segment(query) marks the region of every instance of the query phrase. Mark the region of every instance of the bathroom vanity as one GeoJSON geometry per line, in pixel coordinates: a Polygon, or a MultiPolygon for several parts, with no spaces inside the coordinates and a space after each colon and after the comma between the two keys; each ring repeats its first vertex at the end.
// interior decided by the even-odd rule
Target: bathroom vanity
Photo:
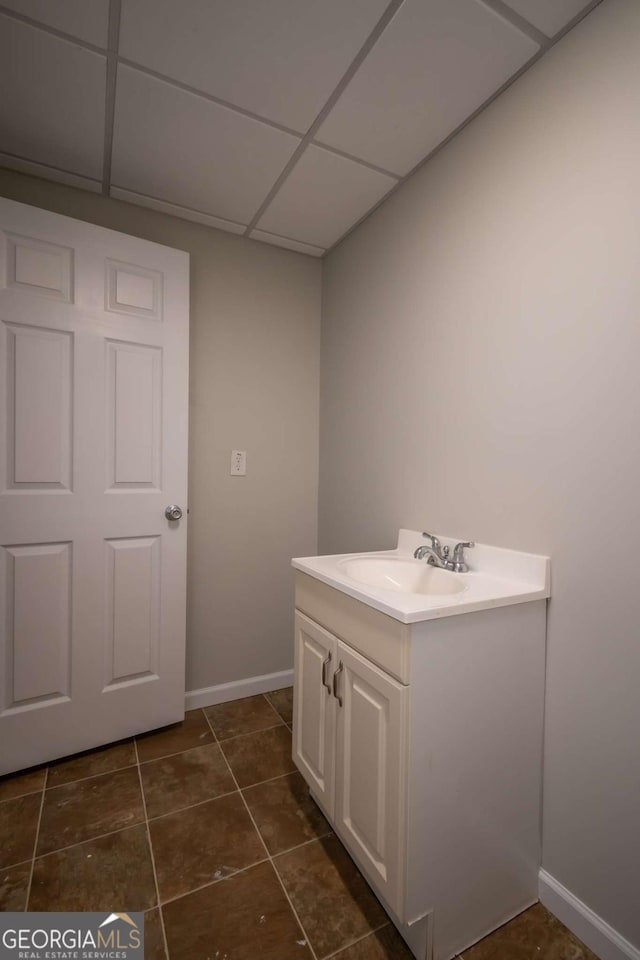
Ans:
{"type": "Polygon", "coordinates": [[[538,900],[546,613],[550,579],[549,558],[479,545],[467,552],[468,573],[450,573],[413,558],[414,550],[425,542],[419,532],[400,530],[397,550],[378,553],[292,560],[296,575],[294,715],[293,757],[312,794],[418,960],[447,960],[538,900]]]}

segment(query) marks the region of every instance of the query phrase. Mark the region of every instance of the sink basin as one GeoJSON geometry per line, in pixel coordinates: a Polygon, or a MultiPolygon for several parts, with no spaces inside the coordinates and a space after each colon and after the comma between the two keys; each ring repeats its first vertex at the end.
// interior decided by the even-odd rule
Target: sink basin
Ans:
{"type": "Polygon", "coordinates": [[[352,557],[341,561],[339,565],[344,573],[353,580],[368,586],[377,587],[402,593],[429,595],[448,595],[460,593],[466,589],[464,581],[454,573],[429,565],[426,561],[399,557],[352,557]]]}

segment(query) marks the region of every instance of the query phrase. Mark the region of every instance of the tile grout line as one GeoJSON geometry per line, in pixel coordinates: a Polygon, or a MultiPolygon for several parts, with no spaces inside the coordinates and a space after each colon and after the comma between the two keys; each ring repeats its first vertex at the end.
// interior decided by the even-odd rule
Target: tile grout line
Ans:
{"type": "Polygon", "coordinates": [[[45,773],[42,791],[40,809],[37,823],[33,849],[33,854],[31,860],[31,866],[24,910],[28,909],[31,893],[33,877],[35,866],[36,856],[45,798],[46,792],[46,785],[49,773],[49,767],[47,767],[45,773]]]}
{"type": "MultiPolygon", "coordinates": [[[[281,774],[275,777],[253,783],[241,788],[239,786],[235,786],[233,790],[226,791],[220,794],[213,795],[204,799],[188,805],[170,810],[164,813],[153,816],[150,817],[147,810],[147,818],[149,822],[151,822],[183,812],[216,800],[231,796],[236,793],[244,794],[244,791],[249,791],[256,787],[258,787],[268,783],[272,783],[278,780],[294,775],[298,772],[294,770],[287,773],[281,774]]],[[[298,848],[306,845],[324,837],[331,835],[333,832],[329,824],[327,833],[322,834],[288,848],[279,851],[275,856],[280,856],[281,854],[288,853],[298,848]]],[[[222,741],[207,745],[212,746],[214,745],[219,747],[222,756],[228,769],[229,769],[229,764],[221,748],[221,744],[228,741],[222,741]]],[[[169,902],[172,900],[178,899],[185,894],[183,894],[162,902],[169,902]]],[[[190,749],[199,749],[197,748],[188,748],[184,753],[190,752],[190,749]]],[[[235,784],[237,782],[231,771],[231,775],[235,784]]],[[[147,761],[147,763],[157,762],[155,761],[147,761]]],[[[235,873],[228,876],[231,876],[240,871],[235,871],[235,873]]],[[[258,733],[262,731],[254,731],[254,733],[258,733]]],[[[207,887],[209,883],[202,885],[207,887]]],[[[181,754],[170,755],[173,756],[177,756],[181,754]]],[[[88,841],[80,841],[80,843],[86,842],[88,841]]],[[[202,889],[200,887],[196,889],[202,889]]]]}
{"type": "Polygon", "coordinates": [[[392,925],[391,921],[388,918],[385,923],[379,925],[361,936],[350,941],[339,949],[324,956],[321,960],[334,960],[335,957],[339,960],[341,954],[355,945],[365,940],[376,933],[385,928],[392,925]]]}
{"type": "MultiPolygon", "coordinates": [[[[196,807],[230,796],[238,792],[242,793],[245,790],[249,790],[254,787],[261,786],[268,783],[272,783],[279,779],[292,775],[297,771],[292,771],[273,778],[255,783],[243,788],[235,787],[231,790],[225,791],[222,793],[213,795],[201,800],[183,807],[179,807],[160,814],[148,817],[149,822],[153,822],[160,819],[195,808],[196,807]]],[[[303,843],[296,846],[305,845],[309,841],[303,843]]],[[[79,841],[83,843],[88,841],[79,841]]],[[[289,849],[294,849],[297,847],[293,847],[289,849]]],[[[74,843],[72,846],[78,845],[74,843]]],[[[130,829],[126,827],[123,829],[130,829]]]]}
{"type": "Polygon", "coordinates": [[[144,820],[154,880],[156,895],[156,900],[163,940],[166,958],[169,960],[169,953],[163,914],[161,904],[159,887],[153,847],[150,832],[149,821],[147,813],[145,796],[136,738],[134,738],[134,746],[137,764],[136,765],[141,795],[144,816],[144,820]]]}
{"type": "Polygon", "coordinates": [[[334,835],[334,831],[331,829],[326,834],[322,834],[316,837],[312,837],[312,838],[294,846],[279,851],[271,856],[275,858],[286,855],[320,840],[326,839],[334,835]]]}
{"type": "MultiPolygon", "coordinates": [[[[284,774],[248,785],[244,788],[234,787],[234,789],[216,795],[186,806],[177,808],[158,815],[149,817],[146,811],[146,800],[144,803],[146,820],[152,822],[177,813],[181,813],[185,811],[212,801],[225,797],[230,796],[237,792],[242,793],[242,789],[249,789],[290,776],[297,771],[291,771],[284,774]]],[[[141,821],[138,823],[129,825],[112,830],[71,843],[59,848],[48,851],[40,856],[45,857],[71,849],[74,847],[113,835],[140,825],[146,821],[141,821]]],[[[95,779],[95,776],[106,776],[112,773],[116,773],[126,769],[131,769],[137,764],[132,764],[125,767],[116,769],[107,773],[95,775],[94,777],[83,778],[63,784],[48,788],[53,791],[63,787],[86,781],[90,779],[95,779]]],[[[27,859],[16,863],[9,864],[2,869],[7,869],[29,863],[32,858],[27,859]]],[[[227,766],[229,766],[223,751],[221,749],[221,754],[227,766]]],[[[140,764],[139,766],[155,762],[157,761],[147,761],[140,764]]],[[[181,753],[186,753],[195,748],[189,748],[181,753]]],[[[33,796],[37,791],[35,792],[21,796],[33,796]]],[[[23,797],[16,797],[3,802],[8,802],[12,799],[20,799],[23,797]]],[[[171,754],[169,757],[178,756],[182,754],[171,754]]],[[[305,841],[305,844],[299,844],[300,847],[311,841],[305,841]]],[[[164,758],[156,758],[159,760],[168,759],[164,758]]],[[[220,743],[216,742],[216,745],[220,747],[220,743]]],[[[234,783],[237,783],[234,776],[234,783]]],[[[296,849],[293,846],[291,850],[296,849]]],[[[290,852],[288,850],[281,852],[290,852]]],[[[45,791],[43,787],[43,795],[45,791]]]]}
{"type": "Polygon", "coordinates": [[[267,693],[260,694],[265,700],[271,709],[282,723],[286,724],[286,722],[282,716],[274,705],[269,699],[267,693]]]}
{"type": "MultiPolygon", "coordinates": [[[[133,738],[133,743],[136,760],[135,764],[131,764],[103,774],[82,778],[57,786],[65,786],[113,773],[136,766],[140,788],[145,828],[146,828],[155,885],[157,902],[167,960],[169,956],[167,939],[162,907],[187,895],[223,881],[263,863],[270,863],[277,877],[286,899],[301,930],[314,960],[318,960],[317,955],[310,941],[304,926],[281,878],[274,861],[275,858],[312,843],[331,833],[330,824],[328,834],[312,838],[285,850],[280,851],[272,856],[261,834],[251,810],[244,796],[243,790],[240,786],[221,745],[226,741],[219,741],[210,719],[205,712],[205,707],[201,709],[214,741],[219,749],[232,780],[236,786],[234,790],[226,792],[215,797],[209,797],[204,800],[153,818],[149,818],[143,784],[141,766],[138,749],[137,738],[133,738]],[[230,796],[235,793],[239,793],[250,820],[255,829],[265,853],[265,859],[257,861],[227,876],[206,883],[188,892],[166,900],[161,899],[150,831],[150,822],[207,803],[225,796],[230,796]]],[[[41,793],[41,801],[33,852],[31,860],[20,861],[20,864],[30,863],[31,867],[26,904],[28,906],[34,869],[41,822],[47,790],[49,770],[47,767],[41,793]]],[[[129,827],[120,828],[100,835],[96,837],[91,837],[49,852],[42,856],[46,857],[70,849],[76,846],[131,829],[141,824],[134,824],[129,827]]],[[[385,923],[368,932],[361,937],[344,945],[337,951],[327,956],[326,960],[339,954],[354,944],[366,938],[388,924],[389,920],[385,923]]],[[[246,790],[290,776],[296,771],[291,771],[257,783],[247,785],[246,790]]],[[[275,707],[268,701],[273,710],[282,721],[278,726],[283,725],[290,729],[275,707]]],[[[180,753],[185,753],[194,748],[188,748],[180,753]]],[[[32,794],[26,794],[21,796],[28,796],[38,792],[33,790],[32,794]]],[[[256,734],[262,731],[251,731],[256,734]]],[[[19,865],[13,863],[10,867],[19,865]]],[[[152,909],[148,908],[145,913],[152,909]]],[[[155,758],[161,760],[166,758],[155,758]]],[[[49,787],[52,790],[58,789],[49,787]]],[[[173,754],[169,756],[181,755],[173,754]]]]}
{"type": "Polygon", "coordinates": [[[221,739],[216,738],[216,742],[221,745],[223,743],[227,743],[231,741],[246,737],[269,730],[277,729],[282,726],[288,726],[278,715],[280,722],[264,728],[240,734],[235,734],[234,736],[221,739]]]}
{"type": "Polygon", "coordinates": [[[0,799],[0,808],[3,804],[10,803],[15,800],[23,799],[28,796],[32,796],[41,792],[44,790],[44,786],[40,788],[35,790],[31,790],[25,793],[3,799],[0,799]]]}
{"type": "Polygon", "coordinates": [[[187,747],[187,748],[156,757],[151,758],[147,760],[139,760],[140,766],[145,766],[155,762],[167,760],[185,753],[211,745],[209,742],[195,746],[187,747]]]}
{"type": "MultiPolygon", "coordinates": [[[[49,767],[45,770],[45,776],[41,790],[41,802],[32,857],[17,864],[10,864],[7,868],[24,864],[31,864],[29,884],[26,905],[28,905],[35,862],[41,822],[46,797],[49,789],[54,791],[60,787],[71,785],[101,776],[107,776],[123,770],[129,770],[135,765],[138,774],[144,819],[149,845],[156,892],[157,903],[163,934],[163,939],[168,958],[168,946],[162,910],[162,905],[184,897],[185,893],[165,901],[161,899],[149,826],[151,821],[201,805],[224,796],[228,796],[238,793],[242,799],[243,804],[260,840],[266,855],[264,860],[261,860],[218,880],[204,884],[196,889],[198,890],[213,884],[220,882],[261,863],[270,863],[274,870],[288,902],[310,949],[315,960],[317,960],[316,955],[310,943],[305,929],[292,902],[276,868],[272,856],[267,848],[251,811],[223,750],[220,744],[228,741],[219,741],[209,718],[205,713],[205,709],[201,708],[215,744],[219,749],[232,780],[235,785],[235,789],[188,806],[157,817],[149,818],[144,791],[141,767],[137,742],[137,738],[132,739],[136,759],[135,763],[89,777],[84,777],[61,784],[56,787],[48,787],[49,767]]],[[[89,837],[45,853],[41,856],[44,858],[105,837],[110,836],[141,825],[139,823],[106,832],[97,836],[89,837]]],[[[291,771],[257,783],[248,785],[246,789],[288,777],[296,771],[291,771]]],[[[319,838],[313,838],[303,843],[279,852],[276,856],[290,851],[313,842],[319,838]]],[[[289,729],[284,720],[271,703],[271,707],[282,722],[276,726],[283,725],[289,729]]],[[[188,748],[180,753],[169,756],[176,756],[198,748],[188,748]]],[[[29,794],[25,794],[20,796],[31,796],[39,791],[33,791],[29,794]]],[[[252,731],[257,734],[262,731],[252,731]]],[[[161,760],[166,758],[155,758],[161,760]]],[[[275,729],[270,727],[265,729],[275,729]]],[[[193,890],[188,893],[196,892],[193,890]]]]}
{"type": "MultiPolygon", "coordinates": [[[[183,750],[154,758],[153,759],[140,761],[140,766],[146,766],[158,762],[170,759],[192,751],[214,745],[216,745],[222,748],[222,744],[225,744],[240,737],[250,736],[258,733],[265,732],[262,730],[256,730],[249,733],[239,735],[222,740],[215,739],[215,734],[213,743],[209,742],[195,747],[188,747],[183,750]]],[[[247,786],[253,786],[288,775],[295,771],[289,771],[289,773],[281,774],[276,777],[271,777],[259,782],[247,786]]],[[[288,724],[284,723],[263,729],[268,730],[276,729],[280,726],[284,726],[292,732],[288,724]]],[[[91,777],[80,779],[93,779],[91,777]]],[[[127,769],[123,767],[117,770],[127,769]]],[[[69,782],[80,782],[79,780],[69,782]]],[[[108,772],[118,772],[116,770],[108,772]]],[[[59,786],[64,786],[67,784],[62,784],[59,786]]]]}
{"type": "MultiPolygon", "coordinates": [[[[267,848],[244,796],[244,790],[248,790],[255,786],[274,781],[283,777],[292,775],[289,773],[254,784],[249,785],[244,788],[238,788],[247,809],[247,811],[267,851],[268,859],[274,870],[292,910],[298,921],[307,941],[309,948],[314,957],[317,957],[306,931],[290,898],[274,862],[274,856],[279,857],[311,844],[327,837],[335,834],[335,833],[328,822],[328,832],[281,851],[272,856],[267,848]]],[[[370,930],[361,936],[341,946],[338,950],[327,955],[317,960],[332,960],[336,958],[339,960],[340,954],[344,953],[349,948],[375,934],[380,930],[392,925],[390,920],[387,916],[385,922],[370,930]]],[[[223,754],[221,744],[227,741],[218,741],[209,717],[205,714],[206,718],[211,728],[213,734],[220,747],[223,754]]],[[[278,716],[293,735],[292,724],[287,723],[279,712],[278,716]]],[[[274,710],[278,712],[274,706],[268,701],[274,710]]],[[[235,777],[230,767],[229,767],[231,775],[235,777]]],[[[267,694],[261,694],[268,700],[267,694]]],[[[229,766],[226,756],[225,760],[229,766]]],[[[206,708],[202,708],[204,713],[206,708]]]]}
{"type": "Polygon", "coordinates": [[[239,788],[241,792],[245,790],[249,790],[255,787],[260,786],[267,783],[271,783],[277,780],[285,777],[290,776],[298,771],[294,770],[277,776],[253,783],[241,788],[239,788]]]}
{"type": "Polygon", "coordinates": [[[13,863],[5,864],[0,868],[0,872],[7,870],[11,870],[17,867],[23,866],[32,862],[33,857],[13,863]]]}
{"type": "MultiPolygon", "coordinates": [[[[268,860],[286,898],[302,933],[311,954],[313,960],[319,960],[304,926],[291,900],[264,840],[240,787],[231,767],[221,747],[220,747],[229,771],[237,786],[239,793],[248,815],[265,850],[268,860]]],[[[203,708],[203,713],[214,737],[219,746],[220,746],[212,724],[209,718],[203,708]]]]}
{"type": "MultiPolygon", "coordinates": [[[[48,851],[35,857],[35,859],[41,859],[64,852],[78,846],[108,837],[134,828],[141,825],[145,822],[142,820],[137,823],[132,824],[112,830],[74,842],[63,847],[48,851]]],[[[29,862],[29,859],[15,864],[9,864],[6,868],[22,865],[29,862]]]]}
{"type": "Polygon", "coordinates": [[[250,864],[246,867],[235,869],[230,873],[212,880],[209,880],[202,884],[194,888],[189,890],[185,893],[182,893],[169,897],[161,902],[163,907],[176,902],[203,890],[209,887],[216,886],[222,883],[248,871],[254,867],[269,862],[268,858],[263,859],[250,864]]]}
{"type": "Polygon", "coordinates": [[[114,769],[93,774],[87,777],[81,777],[58,784],[54,784],[45,788],[52,791],[78,783],[84,782],[102,776],[107,776],[111,774],[118,773],[124,770],[136,767],[137,763],[135,762],[114,768],[114,769]]]}
{"type": "Polygon", "coordinates": [[[176,808],[154,816],[146,817],[150,823],[187,811],[211,802],[231,796],[238,791],[234,788],[223,793],[208,797],[203,800],[193,803],[183,807],[176,808]]]}

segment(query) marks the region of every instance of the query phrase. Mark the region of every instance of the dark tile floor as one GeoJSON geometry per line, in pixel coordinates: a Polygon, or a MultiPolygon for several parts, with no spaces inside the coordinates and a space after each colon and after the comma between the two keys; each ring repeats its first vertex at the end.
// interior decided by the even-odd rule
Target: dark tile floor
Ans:
{"type": "MultiPolygon", "coordinates": [[[[292,689],[286,689],[188,713],[181,724],[25,773],[0,779],[0,910],[145,910],[146,960],[355,960],[410,960],[410,954],[307,791],[291,760],[292,689]]],[[[464,953],[464,960],[595,960],[594,955],[539,904],[464,953]]]]}

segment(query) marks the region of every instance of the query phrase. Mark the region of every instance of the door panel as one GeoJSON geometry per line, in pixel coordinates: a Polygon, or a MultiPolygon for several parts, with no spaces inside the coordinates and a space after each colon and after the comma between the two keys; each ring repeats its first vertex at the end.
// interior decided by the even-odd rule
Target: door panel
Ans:
{"type": "Polygon", "coordinates": [[[107,586],[106,597],[107,656],[106,685],[133,679],[157,678],[161,597],[160,589],[161,540],[158,536],[125,540],[107,541],[107,586]]]}
{"type": "Polygon", "coordinates": [[[380,864],[380,868],[386,876],[385,861],[385,776],[389,761],[388,724],[388,703],[377,691],[358,676],[350,674],[350,722],[348,742],[344,745],[349,752],[348,760],[349,778],[345,785],[345,808],[348,812],[350,826],[362,844],[367,846],[371,856],[380,864]]]}
{"type": "Polygon", "coordinates": [[[337,712],[336,796],[335,820],[338,833],[393,909],[402,914],[403,877],[400,860],[405,827],[404,777],[406,740],[405,731],[409,690],[338,640],[337,652],[338,667],[342,664],[339,692],[343,703],[337,712]]]}
{"type": "Polygon", "coordinates": [[[323,664],[326,684],[330,682],[331,666],[335,661],[336,638],[301,614],[296,611],[295,622],[295,660],[293,760],[330,816],[333,812],[334,787],[335,702],[323,682],[323,664]]]}
{"type": "Polygon", "coordinates": [[[115,342],[106,343],[107,359],[108,405],[108,485],[110,489],[129,487],[161,488],[162,386],[162,351],[157,347],[115,342]]]}
{"type": "Polygon", "coordinates": [[[8,470],[7,485],[9,489],[44,488],[70,489],[71,483],[72,423],[72,404],[71,393],[73,354],[73,339],[69,333],[27,326],[6,324],[7,362],[6,368],[8,392],[7,429],[7,460],[8,470]],[[38,383],[38,391],[34,390],[33,385],[38,383]]]}
{"type": "Polygon", "coordinates": [[[68,696],[71,629],[71,543],[35,544],[6,548],[4,552],[7,566],[7,633],[8,649],[6,683],[4,693],[4,709],[11,710],[38,701],[41,708],[53,699],[68,696]]]}
{"type": "Polygon", "coordinates": [[[184,715],[184,659],[186,595],[188,356],[188,258],[187,254],[0,198],[0,373],[8,386],[0,391],[0,775],[176,721],[184,715]],[[183,506],[183,520],[171,524],[163,515],[169,502],[183,506]]]}
{"type": "Polygon", "coordinates": [[[157,320],[161,319],[162,311],[162,273],[144,268],[140,265],[107,261],[106,299],[108,311],[141,316],[157,320]]]}
{"type": "Polygon", "coordinates": [[[70,302],[72,298],[73,249],[33,238],[14,235],[7,233],[6,247],[7,264],[6,268],[7,285],[22,289],[40,296],[45,296],[70,302]]]}

